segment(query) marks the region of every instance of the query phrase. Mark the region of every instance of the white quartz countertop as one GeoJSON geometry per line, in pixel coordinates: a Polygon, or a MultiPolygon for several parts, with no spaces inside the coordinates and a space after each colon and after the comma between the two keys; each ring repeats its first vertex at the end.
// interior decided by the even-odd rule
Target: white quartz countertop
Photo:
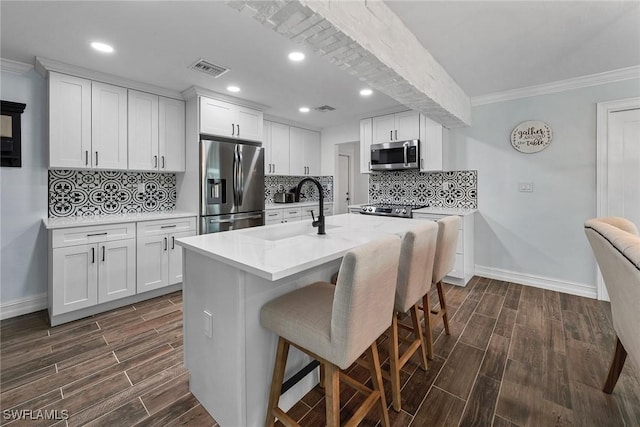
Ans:
{"type": "Polygon", "coordinates": [[[198,214],[188,212],[174,211],[169,212],[154,212],[138,213],[110,214],[86,216],[61,217],[51,218],[44,218],[43,223],[47,229],[54,229],[75,227],[82,226],[89,226],[111,224],[120,223],[148,221],[153,220],[174,219],[188,217],[194,217],[198,214]]]}
{"type": "Polygon", "coordinates": [[[258,227],[176,239],[177,243],[185,248],[268,280],[275,281],[343,257],[346,252],[355,247],[390,234],[402,233],[414,226],[423,223],[423,220],[347,214],[326,217],[326,235],[317,235],[317,228],[311,227],[311,220],[258,227]]]}

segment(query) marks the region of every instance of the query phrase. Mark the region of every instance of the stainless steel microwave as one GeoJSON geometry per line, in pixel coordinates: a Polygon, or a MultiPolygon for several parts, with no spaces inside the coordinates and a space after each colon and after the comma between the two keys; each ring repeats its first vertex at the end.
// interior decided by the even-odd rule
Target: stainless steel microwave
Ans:
{"type": "Polygon", "coordinates": [[[409,140],[405,141],[399,141],[376,144],[371,144],[371,170],[379,170],[377,171],[393,170],[419,169],[419,140],[409,140]]]}

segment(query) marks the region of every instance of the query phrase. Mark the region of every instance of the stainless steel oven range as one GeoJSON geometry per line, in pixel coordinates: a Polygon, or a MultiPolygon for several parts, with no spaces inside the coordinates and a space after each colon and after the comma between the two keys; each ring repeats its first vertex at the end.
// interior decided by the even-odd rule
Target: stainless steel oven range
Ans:
{"type": "Polygon", "coordinates": [[[425,205],[413,205],[391,204],[372,204],[368,205],[363,205],[360,210],[360,214],[397,217],[408,218],[412,218],[413,210],[428,207],[425,205]]]}

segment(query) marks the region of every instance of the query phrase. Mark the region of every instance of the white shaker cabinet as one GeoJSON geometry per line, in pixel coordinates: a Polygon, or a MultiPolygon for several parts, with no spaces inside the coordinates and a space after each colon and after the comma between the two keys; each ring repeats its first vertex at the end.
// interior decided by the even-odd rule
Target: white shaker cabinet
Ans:
{"type": "Polygon", "coordinates": [[[185,168],[185,102],[143,92],[129,90],[129,169],[133,170],[182,172],[185,168]]]}
{"type": "Polygon", "coordinates": [[[395,141],[402,141],[406,140],[419,139],[420,135],[420,113],[413,111],[403,112],[381,116],[373,117],[372,144],[395,141]]]}
{"type": "Polygon", "coordinates": [[[431,171],[439,171],[447,169],[449,167],[446,156],[445,145],[447,141],[448,131],[442,125],[431,120],[423,115],[420,115],[420,148],[419,152],[420,160],[420,171],[426,172],[431,171]]]}
{"type": "Polygon", "coordinates": [[[371,173],[371,150],[373,126],[373,118],[367,118],[360,120],[360,173],[371,173]]]}
{"type": "Polygon", "coordinates": [[[135,243],[135,224],[119,224],[114,226],[81,227],[58,230],[54,230],[51,235],[49,273],[50,315],[52,319],[59,315],[136,294],[135,277],[136,266],[135,243]]]}
{"type": "Polygon", "coordinates": [[[263,112],[240,106],[227,102],[205,97],[200,97],[200,132],[206,134],[257,141],[262,141],[263,125],[263,112]]]}
{"type": "Polygon", "coordinates": [[[160,157],[159,171],[181,172],[185,172],[185,101],[174,99],[159,96],[159,119],[158,150],[160,157]]]}
{"type": "Polygon", "coordinates": [[[50,113],[49,124],[49,168],[91,168],[89,154],[91,150],[91,80],[50,72],[49,77],[49,109],[50,113]]]}
{"type": "Polygon", "coordinates": [[[290,127],[290,175],[303,175],[316,176],[320,174],[320,136],[319,132],[309,130],[295,127],[290,127]]]}
{"type": "Polygon", "coordinates": [[[290,171],[289,169],[290,163],[290,131],[289,126],[274,122],[264,121],[263,144],[265,151],[265,175],[288,175],[290,171]]]}
{"type": "Polygon", "coordinates": [[[114,170],[127,169],[127,88],[95,82],[91,82],[91,151],[89,157],[91,165],[95,168],[114,170]]]}
{"type": "Polygon", "coordinates": [[[196,223],[195,218],[185,218],[178,220],[163,220],[142,222],[137,224],[137,293],[144,292],[182,282],[182,248],[174,243],[177,238],[192,236],[196,234],[196,223]]]}
{"type": "Polygon", "coordinates": [[[127,169],[127,88],[90,81],[91,80],[49,72],[49,109],[50,113],[49,124],[50,135],[49,148],[49,168],[95,168],[115,170],[127,169]]]}
{"type": "Polygon", "coordinates": [[[129,119],[128,123],[129,143],[129,169],[136,170],[157,170],[160,163],[158,148],[158,96],[144,92],[129,90],[128,93],[129,119]]]}

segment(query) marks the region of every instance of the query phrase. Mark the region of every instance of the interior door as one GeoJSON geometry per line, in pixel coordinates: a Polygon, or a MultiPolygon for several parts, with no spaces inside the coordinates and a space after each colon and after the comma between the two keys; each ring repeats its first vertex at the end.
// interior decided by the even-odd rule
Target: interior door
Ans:
{"type": "Polygon", "coordinates": [[[337,198],[338,203],[337,210],[337,214],[347,213],[351,193],[350,172],[350,156],[343,154],[339,154],[339,173],[338,177],[339,183],[338,187],[340,192],[337,198]]]}

